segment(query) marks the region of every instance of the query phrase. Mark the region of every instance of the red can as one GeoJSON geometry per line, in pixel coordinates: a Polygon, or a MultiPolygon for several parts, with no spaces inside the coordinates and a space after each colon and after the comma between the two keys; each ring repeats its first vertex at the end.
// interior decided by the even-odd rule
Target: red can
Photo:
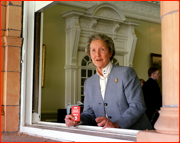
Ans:
{"type": "Polygon", "coordinates": [[[80,116],[81,110],[80,112],[81,108],[80,106],[72,106],[71,109],[71,115],[72,115],[76,118],[71,120],[75,121],[80,121],[80,116]]]}

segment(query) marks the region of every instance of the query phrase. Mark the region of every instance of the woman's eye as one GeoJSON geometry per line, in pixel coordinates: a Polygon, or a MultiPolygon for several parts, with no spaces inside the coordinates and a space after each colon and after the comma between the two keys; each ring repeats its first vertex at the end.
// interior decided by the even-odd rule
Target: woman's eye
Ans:
{"type": "Polygon", "coordinates": [[[95,49],[92,49],[93,52],[95,52],[95,49]]]}
{"type": "Polygon", "coordinates": [[[103,47],[101,50],[104,51],[103,47]]]}

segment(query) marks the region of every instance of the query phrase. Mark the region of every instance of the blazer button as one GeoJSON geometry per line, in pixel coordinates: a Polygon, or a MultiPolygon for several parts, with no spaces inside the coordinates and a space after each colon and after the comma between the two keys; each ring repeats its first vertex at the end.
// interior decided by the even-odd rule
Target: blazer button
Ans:
{"type": "Polygon", "coordinates": [[[105,103],[103,104],[106,106],[109,104],[105,103]]]}
{"type": "Polygon", "coordinates": [[[113,117],[109,116],[107,117],[110,119],[113,117]]]}

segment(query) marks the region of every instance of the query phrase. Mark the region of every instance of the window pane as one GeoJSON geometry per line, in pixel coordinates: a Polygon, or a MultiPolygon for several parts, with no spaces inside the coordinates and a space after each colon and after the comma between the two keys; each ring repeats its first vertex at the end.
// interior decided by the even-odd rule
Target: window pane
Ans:
{"type": "Polygon", "coordinates": [[[84,87],[81,87],[81,95],[85,94],[84,93],[84,87]]]}
{"type": "Polygon", "coordinates": [[[86,77],[86,70],[81,70],[81,77],[86,77]]]}
{"type": "Polygon", "coordinates": [[[113,57],[112,63],[116,65],[119,65],[119,62],[114,58],[113,57]]]}
{"type": "Polygon", "coordinates": [[[94,70],[94,74],[96,74],[96,70],[94,70]]]}
{"type": "Polygon", "coordinates": [[[88,70],[88,77],[91,77],[92,75],[92,70],[88,70]]]}
{"type": "Polygon", "coordinates": [[[81,96],[81,102],[84,103],[84,96],[81,96]]]}
{"type": "Polygon", "coordinates": [[[85,83],[86,78],[81,78],[81,86],[84,86],[84,81],[85,83]]]}
{"type": "Polygon", "coordinates": [[[114,57],[113,59],[113,63],[116,64],[117,61],[114,57]]]}
{"type": "Polygon", "coordinates": [[[81,65],[83,66],[86,66],[86,62],[83,58],[82,63],[81,65]]]}
{"type": "Polygon", "coordinates": [[[89,56],[87,56],[85,57],[86,61],[89,61],[89,56]]]}

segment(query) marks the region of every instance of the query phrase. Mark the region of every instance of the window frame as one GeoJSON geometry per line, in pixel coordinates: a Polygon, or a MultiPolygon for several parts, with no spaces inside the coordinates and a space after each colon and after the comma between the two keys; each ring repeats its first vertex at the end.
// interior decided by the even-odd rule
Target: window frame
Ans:
{"type": "Polygon", "coordinates": [[[43,11],[43,8],[46,8],[56,3],[57,2],[49,1],[24,1],[23,4],[23,37],[24,39],[22,49],[22,57],[21,61],[22,65],[21,70],[21,94],[20,117],[20,132],[29,133],[27,134],[46,137],[53,139],[68,140],[69,142],[69,136],[73,136],[73,141],[114,141],[112,142],[119,141],[129,141],[127,140],[122,140],[121,137],[126,136],[130,136],[135,137],[138,132],[138,130],[119,129],[109,128],[108,128],[104,130],[100,127],[84,126],[80,125],[79,127],[74,129],[75,130],[80,130],[84,132],[84,134],[81,134],[71,133],[72,128],[68,128],[65,124],[59,123],[53,123],[38,121],[33,118],[32,111],[33,79],[33,70],[34,48],[34,20],[35,12],[38,11],[43,11]],[[98,137],[94,135],[89,135],[89,132],[95,132],[93,133],[101,132],[103,136],[99,137],[98,137]],[[118,139],[114,139],[110,136],[114,135],[112,136],[116,135],[120,137],[118,139]],[[52,127],[57,126],[56,130],[52,127]],[[49,129],[43,129],[44,126],[44,128],[49,127],[49,129]],[[66,127],[66,131],[62,130],[66,127]]]}

